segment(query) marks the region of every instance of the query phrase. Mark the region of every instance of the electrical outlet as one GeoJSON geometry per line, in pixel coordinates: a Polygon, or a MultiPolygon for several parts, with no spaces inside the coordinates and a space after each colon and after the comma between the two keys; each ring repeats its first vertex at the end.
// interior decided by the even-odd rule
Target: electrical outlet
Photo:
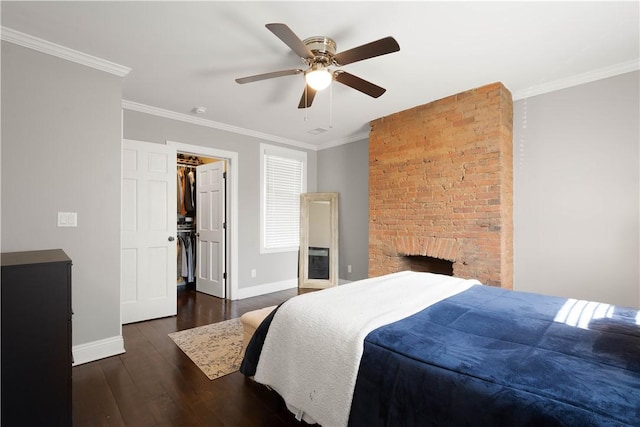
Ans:
{"type": "Polygon", "coordinates": [[[256,278],[257,274],[257,273],[256,269],[252,269],[251,272],[251,278],[256,278]]]}
{"type": "Polygon", "coordinates": [[[352,265],[348,265],[348,273],[352,273],[352,265]]]}

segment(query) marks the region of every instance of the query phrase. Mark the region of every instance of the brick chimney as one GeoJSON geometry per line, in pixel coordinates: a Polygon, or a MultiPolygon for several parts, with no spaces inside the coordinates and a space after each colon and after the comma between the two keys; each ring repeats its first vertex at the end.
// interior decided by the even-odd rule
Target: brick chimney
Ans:
{"type": "Polygon", "coordinates": [[[425,256],[451,261],[456,277],[475,278],[485,284],[512,289],[513,271],[513,183],[512,100],[510,92],[500,83],[494,83],[372,121],[369,139],[369,277],[410,269],[407,256],[425,256]]]}

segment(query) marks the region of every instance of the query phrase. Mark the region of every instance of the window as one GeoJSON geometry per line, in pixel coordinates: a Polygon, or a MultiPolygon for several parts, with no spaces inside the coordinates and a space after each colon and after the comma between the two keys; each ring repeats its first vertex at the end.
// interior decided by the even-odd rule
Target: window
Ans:
{"type": "Polygon", "coordinates": [[[299,250],[300,194],[306,192],[306,152],[261,144],[261,253],[295,251],[299,250]]]}

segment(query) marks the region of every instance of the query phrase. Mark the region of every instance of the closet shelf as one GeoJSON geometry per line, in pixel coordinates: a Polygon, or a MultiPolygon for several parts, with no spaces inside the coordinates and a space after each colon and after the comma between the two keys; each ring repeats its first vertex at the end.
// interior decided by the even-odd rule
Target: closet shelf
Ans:
{"type": "Polygon", "coordinates": [[[197,157],[193,156],[185,156],[181,154],[178,154],[177,161],[178,166],[198,166],[202,164],[203,164],[202,160],[197,157]]]}

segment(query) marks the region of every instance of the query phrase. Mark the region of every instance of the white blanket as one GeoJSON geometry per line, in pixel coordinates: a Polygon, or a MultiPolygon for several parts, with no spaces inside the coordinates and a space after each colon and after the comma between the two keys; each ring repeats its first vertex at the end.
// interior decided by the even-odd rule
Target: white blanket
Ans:
{"type": "Polygon", "coordinates": [[[280,394],[297,418],[310,422],[316,422],[326,427],[347,426],[357,374],[366,335],[374,329],[410,316],[439,301],[463,291],[480,282],[434,274],[405,271],[375,278],[367,279],[317,292],[300,295],[284,303],[276,313],[268,331],[256,371],[255,380],[272,388],[280,394]]]}

